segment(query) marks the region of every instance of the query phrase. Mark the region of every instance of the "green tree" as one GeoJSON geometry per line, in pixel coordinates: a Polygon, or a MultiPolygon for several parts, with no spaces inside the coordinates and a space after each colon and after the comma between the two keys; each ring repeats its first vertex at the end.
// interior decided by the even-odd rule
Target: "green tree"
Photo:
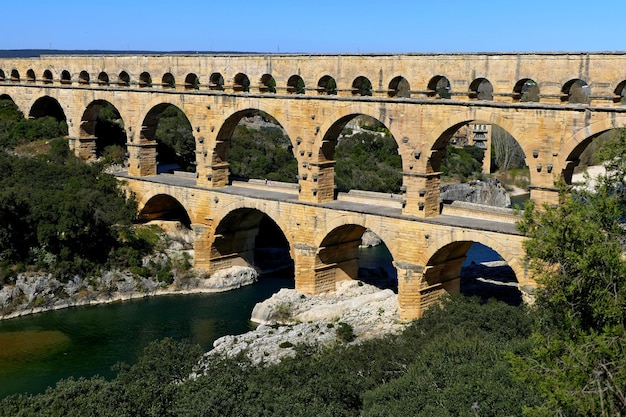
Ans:
{"type": "Polygon", "coordinates": [[[626,261],[623,255],[626,235],[623,224],[626,205],[624,178],[626,174],[626,134],[623,130],[620,135],[606,143],[599,153],[606,162],[607,174],[601,177],[593,190],[579,189],[571,191],[562,185],[559,206],[538,209],[530,204],[525,211],[518,228],[530,238],[525,245],[531,268],[540,286],[537,295],[538,326],[534,334],[535,349],[530,357],[516,358],[514,362],[523,378],[539,387],[546,401],[543,406],[527,410],[527,415],[616,416],[626,414],[626,330],[626,261]]]}

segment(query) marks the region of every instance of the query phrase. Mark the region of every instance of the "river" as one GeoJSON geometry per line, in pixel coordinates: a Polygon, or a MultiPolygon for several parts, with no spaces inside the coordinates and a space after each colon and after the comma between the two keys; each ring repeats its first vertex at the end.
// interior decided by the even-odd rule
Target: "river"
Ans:
{"type": "MultiPolygon", "coordinates": [[[[49,386],[54,386],[58,380],[71,377],[77,378],[99,375],[109,378],[114,375],[111,367],[119,362],[134,363],[144,348],[152,341],[167,337],[199,343],[206,351],[211,348],[214,340],[224,335],[243,333],[255,327],[249,320],[254,305],[270,296],[281,288],[294,288],[294,278],[276,275],[263,278],[253,285],[229,292],[206,294],[160,296],[96,306],[80,307],[42,313],[4,321],[0,321],[0,398],[16,393],[41,393],[49,386]]],[[[389,253],[384,246],[360,251],[360,266],[372,268],[380,267],[388,271],[394,271],[389,253]]],[[[467,254],[472,260],[494,260],[497,254],[481,245],[474,245],[467,254]]]]}

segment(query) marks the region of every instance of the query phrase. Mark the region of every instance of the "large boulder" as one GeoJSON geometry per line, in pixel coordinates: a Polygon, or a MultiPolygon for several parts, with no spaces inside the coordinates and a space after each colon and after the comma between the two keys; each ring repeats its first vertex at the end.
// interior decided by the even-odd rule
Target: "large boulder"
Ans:
{"type": "Polygon", "coordinates": [[[488,181],[476,181],[469,183],[453,184],[442,186],[440,192],[440,197],[442,201],[461,201],[498,207],[511,207],[511,200],[509,194],[499,181],[493,180],[488,181]]]}

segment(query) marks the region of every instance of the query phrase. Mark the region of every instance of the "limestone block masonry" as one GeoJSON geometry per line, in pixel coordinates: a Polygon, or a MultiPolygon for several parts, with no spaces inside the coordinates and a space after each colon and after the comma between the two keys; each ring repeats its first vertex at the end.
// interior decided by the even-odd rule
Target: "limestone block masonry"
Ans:
{"type": "Polygon", "coordinates": [[[490,54],[270,55],[259,54],[171,55],[79,55],[0,59],[0,97],[12,99],[26,116],[39,117],[57,106],[55,116],[67,120],[70,142],[77,156],[87,160],[95,158],[98,108],[108,102],[120,113],[127,138],[128,170],[124,176],[127,188],[144,205],[168,195],[186,209],[196,235],[196,266],[212,271],[236,264],[250,264],[257,213],[268,215],[281,229],[289,243],[296,270],[296,286],[309,294],[333,289],[336,280],[354,278],[357,264],[355,248],[365,227],[374,230],[390,249],[398,272],[400,306],[403,317],[416,317],[444,291],[458,291],[458,269],[471,242],[480,242],[496,250],[514,268],[522,290],[530,292],[534,284],[524,268],[522,240],[510,222],[442,214],[439,198],[440,162],[451,134],[466,124],[500,125],[515,137],[524,152],[530,171],[531,198],[538,203],[557,204],[556,179],[569,180],[581,152],[599,133],[626,125],[626,55],[622,53],[494,53],[490,54]],[[395,137],[402,160],[403,192],[399,208],[336,201],[333,152],[341,129],[356,115],[369,115],[384,124],[395,137]],[[242,118],[254,111],[263,111],[278,121],[289,136],[298,165],[298,185],[294,192],[260,195],[233,192],[229,180],[228,146],[233,130],[242,118]],[[159,115],[168,104],[178,107],[189,120],[196,143],[196,171],[193,178],[177,183],[165,181],[158,171],[155,128],[159,115]],[[249,229],[230,227],[228,235],[218,233],[228,218],[249,219],[249,229]]]}

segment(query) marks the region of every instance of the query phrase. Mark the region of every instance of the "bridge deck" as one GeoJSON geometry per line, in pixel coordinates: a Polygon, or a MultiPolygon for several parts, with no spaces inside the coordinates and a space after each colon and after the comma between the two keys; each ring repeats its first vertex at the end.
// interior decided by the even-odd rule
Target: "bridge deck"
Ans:
{"type": "MultiPolygon", "coordinates": [[[[450,215],[445,213],[435,217],[425,218],[403,215],[401,209],[389,205],[336,200],[324,203],[317,203],[303,202],[298,199],[297,191],[271,183],[248,186],[244,183],[236,182],[232,185],[218,188],[210,188],[197,185],[194,176],[171,174],[164,174],[142,177],[129,176],[127,170],[114,173],[119,179],[134,178],[144,181],[182,187],[192,189],[210,190],[211,192],[242,196],[262,200],[286,202],[327,208],[357,213],[370,214],[392,218],[404,219],[424,223],[444,225],[461,228],[466,228],[513,235],[520,235],[514,223],[487,219],[450,215]]],[[[476,215],[480,217],[480,212],[476,210],[476,215]]]]}

